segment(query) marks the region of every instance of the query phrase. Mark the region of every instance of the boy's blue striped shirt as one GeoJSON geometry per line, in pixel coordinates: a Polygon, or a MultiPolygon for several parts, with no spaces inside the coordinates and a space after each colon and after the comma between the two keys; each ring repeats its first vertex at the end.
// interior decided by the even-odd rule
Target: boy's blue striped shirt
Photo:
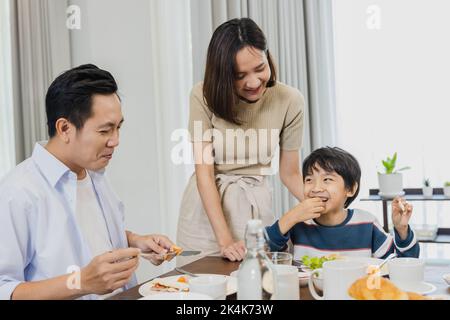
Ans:
{"type": "Polygon", "coordinates": [[[310,220],[297,224],[285,235],[281,234],[278,223],[278,221],[271,226],[266,228],[270,239],[269,244],[272,251],[278,251],[285,248],[290,238],[294,247],[294,259],[299,260],[303,255],[316,256],[321,256],[336,253],[352,256],[371,256],[377,258],[384,258],[394,251],[400,256],[419,257],[419,247],[414,233],[410,227],[408,230],[408,237],[403,241],[395,230],[395,237],[389,234],[384,231],[374,216],[368,212],[357,209],[348,209],[345,221],[339,225],[330,227],[320,225],[315,220],[310,220]]]}

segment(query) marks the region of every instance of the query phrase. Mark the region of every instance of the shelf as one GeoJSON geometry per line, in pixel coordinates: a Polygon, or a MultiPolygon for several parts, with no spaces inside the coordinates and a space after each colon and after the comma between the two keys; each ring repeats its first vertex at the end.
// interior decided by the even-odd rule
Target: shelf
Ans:
{"type": "MultiPolygon", "coordinates": [[[[450,197],[445,197],[443,188],[433,188],[433,195],[430,197],[425,197],[422,193],[422,188],[404,188],[405,195],[401,196],[406,199],[404,200],[411,201],[450,201],[450,197]]],[[[369,189],[369,197],[360,199],[360,201],[379,201],[382,203],[383,211],[383,229],[387,232],[389,232],[389,227],[388,223],[389,219],[388,214],[388,202],[392,201],[392,199],[387,199],[383,198],[378,195],[380,189],[369,189]]],[[[419,241],[421,242],[448,243],[450,243],[450,229],[441,228],[438,231],[437,237],[433,241],[424,240],[419,241]]]]}
{"type": "Polygon", "coordinates": [[[437,231],[437,235],[435,239],[433,240],[419,240],[419,242],[424,243],[450,243],[450,229],[448,228],[439,228],[437,231]]]}
{"type": "MultiPolygon", "coordinates": [[[[450,201],[450,198],[443,195],[434,195],[431,197],[426,197],[422,195],[409,195],[407,194],[401,197],[405,199],[405,200],[410,201],[450,201]]],[[[377,195],[372,195],[368,197],[360,199],[360,201],[392,201],[392,199],[389,199],[383,198],[377,195]]]]}
{"type": "MultiPolygon", "coordinates": [[[[450,201],[450,197],[446,197],[443,192],[443,188],[434,188],[432,197],[425,197],[422,193],[422,189],[418,188],[408,188],[404,190],[406,194],[402,197],[409,201],[450,201]]],[[[379,189],[369,189],[369,197],[360,199],[362,201],[391,201],[392,199],[383,198],[378,195],[379,189]]]]}
{"type": "Polygon", "coordinates": [[[438,234],[436,238],[433,240],[419,240],[419,242],[424,243],[450,243],[450,235],[448,234],[438,234]]]}

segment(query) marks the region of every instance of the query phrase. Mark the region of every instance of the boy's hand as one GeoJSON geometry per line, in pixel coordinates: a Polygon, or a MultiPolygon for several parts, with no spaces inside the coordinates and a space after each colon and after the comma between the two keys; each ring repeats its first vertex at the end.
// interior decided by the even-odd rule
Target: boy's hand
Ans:
{"type": "Polygon", "coordinates": [[[404,199],[400,197],[396,197],[392,202],[392,220],[395,228],[399,234],[402,240],[404,240],[407,238],[408,230],[408,224],[411,217],[413,208],[411,204],[407,203],[404,199]]]}
{"type": "Polygon", "coordinates": [[[325,209],[325,205],[320,198],[310,198],[303,201],[293,208],[287,213],[279,220],[279,224],[280,230],[282,234],[286,234],[295,224],[320,217],[325,209]]]}

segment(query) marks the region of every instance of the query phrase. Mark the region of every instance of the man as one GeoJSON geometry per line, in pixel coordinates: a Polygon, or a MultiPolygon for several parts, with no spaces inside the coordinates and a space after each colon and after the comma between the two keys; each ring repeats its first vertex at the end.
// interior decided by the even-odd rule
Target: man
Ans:
{"type": "Polygon", "coordinates": [[[136,284],[134,273],[138,265],[140,251],[154,252],[152,263],[157,264],[163,262],[160,254],[166,252],[173,244],[168,238],[158,235],[140,236],[124,229],[124,206],[113,192],[105,177],[105,169],[112,157],[115,149],[119,144],[119,131],[123,121],[120,99],[117,94],[117,84],[111,74],[92,65],[83,65],[63,73],[51,84],[46,97],[46,109],[50,141],[46,144],[36,143],[32,156],[19,165],[0,182],[0,299],[95,299],[119,290],[128,288],[136,284]]]}

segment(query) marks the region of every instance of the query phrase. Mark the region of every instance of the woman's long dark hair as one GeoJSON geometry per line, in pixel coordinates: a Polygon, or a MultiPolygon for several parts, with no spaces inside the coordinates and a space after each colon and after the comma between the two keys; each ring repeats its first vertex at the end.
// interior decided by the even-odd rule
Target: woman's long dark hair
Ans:
{"type": "Polygon", "coordinates": [[[276,82],[276,69],[267,47],[266,37],[262,31],[254,21],[248,18],[242,18],[240,19],[233,19],[222,24],[216,29],[209,44],[203,88],[203,94],[208,108],[217,116],[227,121],[238,125],[241,124],[233,111],[233,107],[238,103],[239,98],[235,90],[236,72],[236,56],[239,50],[247,46],[256,48],[266,53],[271,72],[271,76],[266,87],[274,86],[276,82]]]}

